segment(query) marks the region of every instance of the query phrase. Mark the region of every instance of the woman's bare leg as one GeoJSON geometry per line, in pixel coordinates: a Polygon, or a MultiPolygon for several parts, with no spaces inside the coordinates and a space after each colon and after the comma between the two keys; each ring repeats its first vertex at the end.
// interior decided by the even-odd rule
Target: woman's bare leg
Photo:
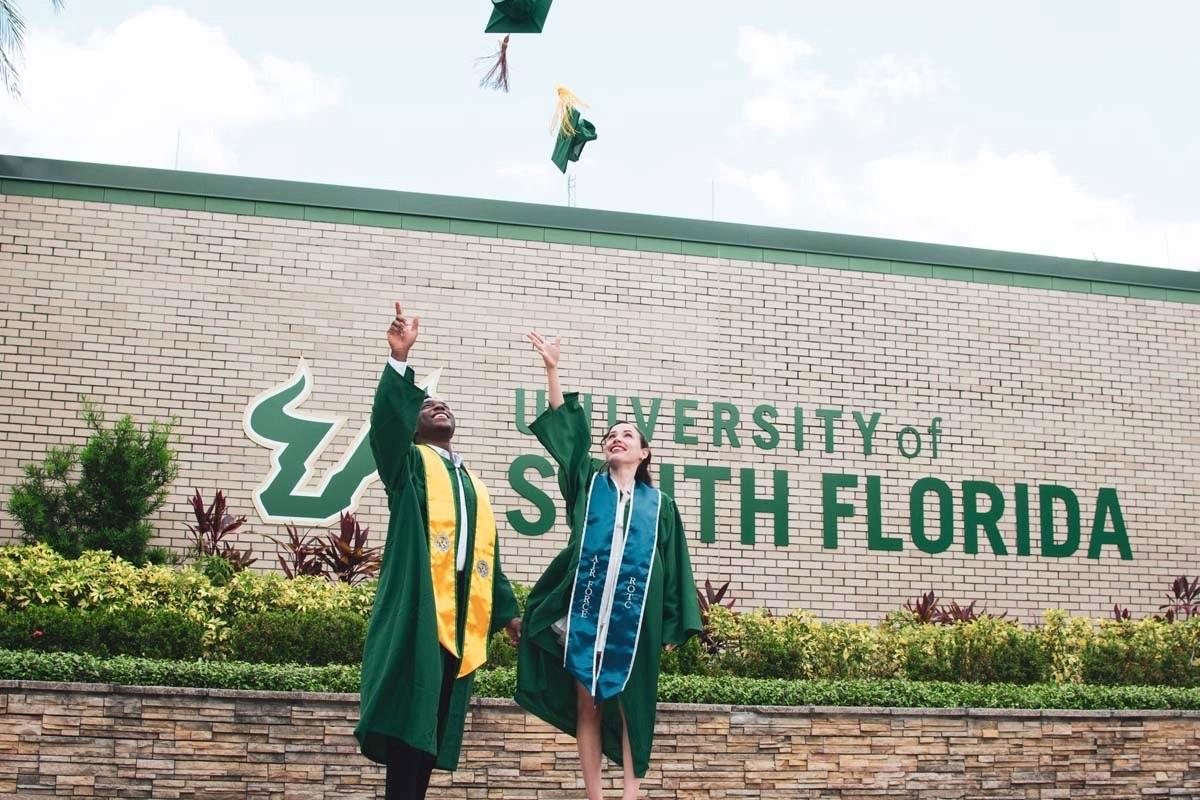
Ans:
{"type": "Polygon", "coordinates": [[[628,732],[628,728],[622,708],[621,714],[622,726],[622,738],[624,773],[623,800],[638,800],[640,786],[640,779],[636,777],[628,732]]]}
{"type": "Polygon", "coordinates": [[[594,705],[592,697],[582,685],[576,682],[577,710],[577,724],[576,739],[588,800],[603,800],[602,789],[601,764],[602,747],[601,732],[602,708],[594,705]]]}

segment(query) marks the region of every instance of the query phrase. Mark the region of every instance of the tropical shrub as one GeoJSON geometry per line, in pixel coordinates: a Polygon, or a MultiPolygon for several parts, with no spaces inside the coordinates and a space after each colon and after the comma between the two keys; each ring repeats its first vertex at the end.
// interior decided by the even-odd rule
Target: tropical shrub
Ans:
{"type": "Polygon", "coordinates": [[[356,664],[361,663],[367,625],[367,619],[355,611],[339,610],[273,610],[240,616],[231,621],[228,645],[229,657],[238,661],[272,663],[292,663],[318,666],[330,664],[356,664]]]}
{"type": "Polygon", "coordinates": [[[25,465],[23,478],[13,486],[8,511],[20,522],[25,542],[42,542],[67,558],[77,558],[84,550],[107,550],[138,565],[147,562],[147,544],[154,531],[147,519],[165,504],[169,484],[176,478],[178,467],[170,443],[174,422],[152,422],[141,430],[127,414],[110,427],[105,425],[105,415],[96,405],[84,398],[81,415],[91,434],[83,447],[50,447],[42,463],[25,465]]]}
{"type": "Polygon", "coordinates": [[[204,625],[173,611],[131,608],[119,610],[84,609],[55,606],[31,606],[26,609],[0,611],[0,648],[48,651],[68,651],[99,656],[126,655],[154,658],[181,659],[199,658],[203,651],[204,625]]]}

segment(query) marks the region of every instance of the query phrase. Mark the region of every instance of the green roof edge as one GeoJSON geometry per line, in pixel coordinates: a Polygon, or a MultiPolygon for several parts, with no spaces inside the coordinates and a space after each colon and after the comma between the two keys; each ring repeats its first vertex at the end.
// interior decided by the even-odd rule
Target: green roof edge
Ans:
{"type": "MultiPolygon", "coordinates": [[[[257,216],[306,218],[302,208],[336,209],[431,218],[428,228],[415,219],[395,226],[422,230],[443,230],[442,220],[481,223],[517,230],[514,226],[596,234],[595,247],[616,243],[622,248],[658,252],[674,250],[665,241],[723,247],[733,255],[775,250],[847,258],[852,271],[854,259],[869,259],[900,264],[914,264],[1027,275],[1200,293],[1200,272],[838,234],[618,212],[247,177],[0,155],[0,180],[5,181],[4,192],[16,195],[54,196],[53,185],[107,189],[104,196],[155,206],[154,195],[181,195],[242,202],[257,216]],[[48,191],[32,191],[33,186],[7,186],[8,181],[47,185],[48,191]],[[301,207],[285,214],[271,213],[277,205],[301,207]]],[[[682,253],[710,250],[683,246],[682,253]]]]}

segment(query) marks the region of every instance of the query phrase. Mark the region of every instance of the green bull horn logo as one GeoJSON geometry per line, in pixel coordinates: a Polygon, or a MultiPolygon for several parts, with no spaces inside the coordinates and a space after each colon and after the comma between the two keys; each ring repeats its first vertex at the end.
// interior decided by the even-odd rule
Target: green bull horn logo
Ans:
{"type": "MultiPolygon", "coordinates": [[[[371,423],[365,421],[339,461],[327,469],[318,484],[312,488],[314,465],[346,422],[344,418],[303,413],[297,409],[310,397],[314,383],[306,361],[301,358],[295,371],[288,380],[265,391],[248,404],[243,417],[243,429],[253,441],[271,450],[271,472],[253,494],[254,504],[264,522],[277,524],[302,522],[322,527],[336,522],[341,513],[355,510],[366,489],[378,476],[368,437],[371,423]]],[[[437,370],[417,385],[428,390],[435,385],[442,370],[437,370]]]]}

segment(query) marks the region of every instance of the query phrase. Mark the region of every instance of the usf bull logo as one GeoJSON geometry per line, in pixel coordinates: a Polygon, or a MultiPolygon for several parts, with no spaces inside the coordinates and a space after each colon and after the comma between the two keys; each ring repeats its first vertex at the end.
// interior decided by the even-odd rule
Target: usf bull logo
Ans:
{"type": "MultiPolygon", "coordinates": [[[[326,470],[314,488],[314,465],[347,421],[343,417],[311,415],[298,410],[312,392],[313,380],[306,361],[301,358],[293,375],[286,381],[262,393],[248,405],[243,417],[244,430],[253,441],[271,450],[271,472],[254,493],[254,503],[263,521],[278,524],[300,522],[321,526],[335,523],[342,512],[354,511],[367,487],[378,477],[368,438],[370,421],[365,421],[340,459],[326,470]]],[[[441,372],[439,368],[417,385],[432,393],[441,372]]]]}

